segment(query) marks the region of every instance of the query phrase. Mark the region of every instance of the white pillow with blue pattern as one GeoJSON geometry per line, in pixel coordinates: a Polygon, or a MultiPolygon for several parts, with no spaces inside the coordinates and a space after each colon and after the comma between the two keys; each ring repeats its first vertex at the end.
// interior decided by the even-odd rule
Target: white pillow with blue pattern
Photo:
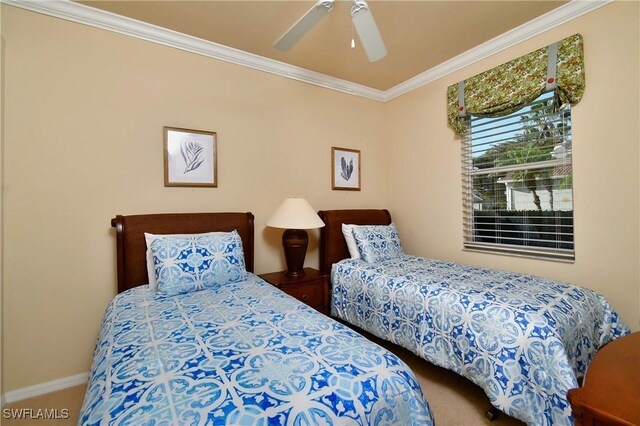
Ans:
{"type": "Polygon", "coordinates": [[[352,231],[358,247],[362,259],[369,263],[375,263],[400,257],[404,255],[399,235],[394,224],[387,225],[353,226],[352,231]]]}
{"type": "Polygon", "coordinates": [[[202,234],[168,235],[161,235],[145,234],[146,241],[151,241],[148,246],[149,256],[152,260],[153,272],[156,282],[156,295],[163,297],[200,290],[230,283],[244,281],[247,276],[242,243],[239,233],[235,230],[231,232],[214,232],[202,234]]]}
{"type": "MultiPolygon", "coordinates": [[[[150,247],[154,240],[158,238],[165,238],[186,237],[190,237],[196,234],[158,234],[144,233],[147,250],[145,255],[146,257],[148,279],[149,281],[149,288],[155,292],[157,283],[156,284],[156,279],[154,261],[153,257],[150,250],[150,247]]],[[[205,235],[216,234],[220,232],[212,232],[208,233],[197,234],[198,235],[205,235]]]]}

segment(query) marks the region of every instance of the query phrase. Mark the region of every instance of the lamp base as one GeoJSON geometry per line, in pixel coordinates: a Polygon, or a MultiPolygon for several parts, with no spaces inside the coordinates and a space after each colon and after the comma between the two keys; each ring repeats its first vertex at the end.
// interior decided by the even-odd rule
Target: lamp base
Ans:
{"type": "Polygon", "coordinates": [[[303,268],[308,244],[308,235],[305,230],[295,229],[288,229],[283,232],[282,240],[287,267],[285,274],[286,276],[295,277],[301,277],[305,275],[303,268]]]}

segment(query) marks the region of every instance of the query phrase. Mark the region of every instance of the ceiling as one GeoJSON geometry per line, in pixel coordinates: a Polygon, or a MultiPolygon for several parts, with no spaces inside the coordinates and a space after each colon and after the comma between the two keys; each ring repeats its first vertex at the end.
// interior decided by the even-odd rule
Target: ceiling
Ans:
{"type": "Polygon", "coordinates": [[[370,64],[356,34],[356,49],[349,48],[353,30],[349,13],[351,1],[336,1],[332,12],[320,22],[286,53],[271,46],[293,23],[314,5],[315,1],[164,1],[130,0],[126,1],[78,1],[83,4],[271,59],[379,90],[387,90],[468,50],[557,8],[568,1],[516,0],[500,1],[369,1],[369,5],[387,47],[388,55],[379,61],[370,64]]]}

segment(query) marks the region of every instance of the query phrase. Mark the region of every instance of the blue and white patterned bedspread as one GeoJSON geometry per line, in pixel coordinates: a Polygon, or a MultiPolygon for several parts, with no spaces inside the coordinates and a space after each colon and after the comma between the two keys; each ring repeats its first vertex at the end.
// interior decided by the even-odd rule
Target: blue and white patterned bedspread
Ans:
{"type": "Polygon", "coordinates": [[[573,425],[571,408],[566,398],[567,390],[578,386],[576,378],[583,375],[596,350],[610,341],[630,332],[602,296],[587,289],[533,276],[493,270],[411,256],[402,257],[374,264],[348,259],[335,264],[332,271],[332,315],[412,351],[426,360],[462,375],[482,387],[495,407],[531,425],[573,425]]]}
{"type": "Polygon", "coordinates": [[[107,309],[96,348],[88,386],[79,420],[80,425],[255,425],[414,424],[433,425],[431,413],[413,373],[394,355],[342,325],[295,300],[250,273],[247,281],[155,300],[147,285],[132,289],[115,297],[107,309]]]}

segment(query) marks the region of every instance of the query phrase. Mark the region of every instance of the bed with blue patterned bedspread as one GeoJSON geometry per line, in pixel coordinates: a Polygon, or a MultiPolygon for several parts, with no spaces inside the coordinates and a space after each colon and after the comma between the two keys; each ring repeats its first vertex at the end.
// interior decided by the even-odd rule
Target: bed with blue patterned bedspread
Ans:
{"type": "Polygon", "coordinates": [[[568,389],[579,386],[576,378],[583,375],[596,350],[610,341],[630,332],[602,296],[590,290],[538,277],[481,268],[407,255],[377,263],[367,263],[361,260],[345,259],[332,266],[332,315],[410,350],[432,363],[451,370],[471,380],[484,390],[495,407],[531,425],[573,425],[571,409],[566,397],[568,389]]]}
{"type": "Polygon", "coordinates": [[[127,290],[114,298],[107,309],[96,348],[88,386],[78,423],[84,425],[207,425],[229,424],[250,425],[287,424],[291,425],[336,424],[386,425],[433,424],[432,416],[414,375],[395,355],[365,339],[350,329],[302,304],[250,273],[246,281],[164,298],[156,298],[146,285],[127,290]]]}

